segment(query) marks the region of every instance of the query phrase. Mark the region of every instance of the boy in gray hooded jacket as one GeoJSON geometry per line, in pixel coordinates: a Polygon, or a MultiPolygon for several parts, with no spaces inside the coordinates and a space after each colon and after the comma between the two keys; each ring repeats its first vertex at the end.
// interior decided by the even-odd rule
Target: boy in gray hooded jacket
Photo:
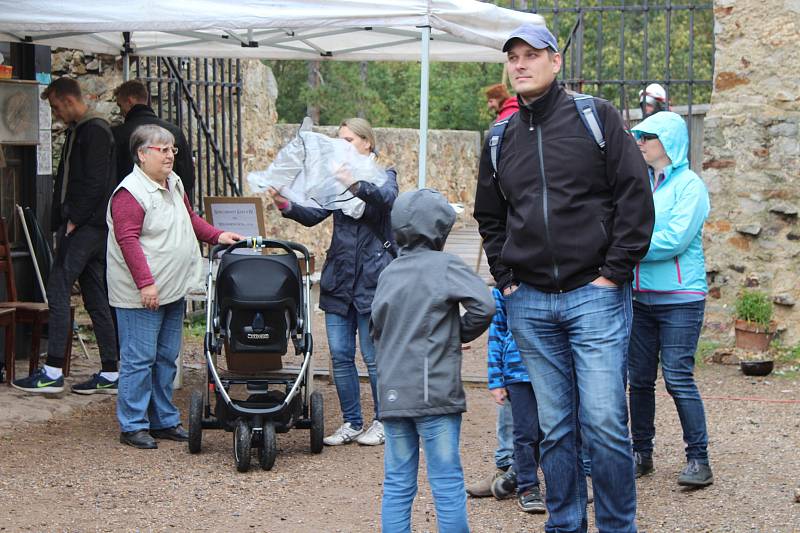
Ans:
{"type": "Polygon", "coordinates": [[[461,344],[475,339],[489,326],[494,312],[494,302],[488,287],[460,258],[441,251],[457,216],[443,196],[435,190],[423,189],[404,193],[397,198],[391,213],[392,228],[399,251],[398,257],[381,273],[372,306],[371,333],[375,344],[379,396],[386,439],[384,485],[382,507],[382,529],[384,533],[410,532],[411,505],[416,494],[420,440],[424,446],[429,479],[434,497],[440,531],[459,533],[468,531],[465,487],[459,453],[461,414],[467,409],[461,378],[461,344]],[[462,317],[459,312],[459,304],[467,311],[462,317]]]}

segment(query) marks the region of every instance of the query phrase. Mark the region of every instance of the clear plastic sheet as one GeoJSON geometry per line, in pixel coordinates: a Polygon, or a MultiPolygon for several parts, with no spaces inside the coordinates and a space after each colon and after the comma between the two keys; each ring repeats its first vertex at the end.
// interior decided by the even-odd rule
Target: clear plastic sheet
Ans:
{"type": "Polygon", "coordinates": [[[352,194],[345,184],[351,180],[368,182],[380,187],[386,180],[386,172],[375,160],[373,156],[362,155],[348,142],[311,131],[312,121],[306,116],[295,138],[279,151],[275,159],[267,170],[251,172],[247,176],[247,181],[254,192],[262,192],[271,186],[292,202],[300,205],[331,210],[341,209],[346,215],[359,219],[364,210],[364,202],[352,194]]]}

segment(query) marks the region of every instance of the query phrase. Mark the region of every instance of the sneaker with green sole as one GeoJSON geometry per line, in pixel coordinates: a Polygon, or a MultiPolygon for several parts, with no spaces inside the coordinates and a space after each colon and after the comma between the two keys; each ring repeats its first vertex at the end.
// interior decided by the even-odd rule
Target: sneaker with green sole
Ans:
{"type": "Polygon", "coordinates": [[[111,381],[103,377],[100,373],[96,373],[87,381],[73,385],[71,388],[74,393],[87,395],[92,394],[109,394],[116,395],[118,392],[118,380],[111,381]]]}
{"type": "Polygon", "coordinates": [[[63,376],[54,379],[48,377],[44,368],[40,368],[27,377],[13,381],[12,386],[17,389],[32,393],[46,394],[50,394],[63,392],[64,388],[64,380],[63,376]]]}

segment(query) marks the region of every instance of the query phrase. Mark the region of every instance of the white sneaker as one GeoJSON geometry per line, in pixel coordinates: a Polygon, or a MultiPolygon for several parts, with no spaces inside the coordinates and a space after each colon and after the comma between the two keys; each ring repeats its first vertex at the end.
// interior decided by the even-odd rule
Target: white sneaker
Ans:
{"type": "Polygon", "coordinates": [[[356,442],[361,445],[375,446],[383,444],[385,440],[383,424],[376,419],[371,426],[366,431],[356,438],[356,442]]]}
{"type": "Polygon", "coordinates": [[[348,422],[343,424],[331,435],[323,439],[324,445],[333,446],[347,444],[354,441],[357,437],[363,433],[363,429],[354,429],[350,422],[348,422]]]}

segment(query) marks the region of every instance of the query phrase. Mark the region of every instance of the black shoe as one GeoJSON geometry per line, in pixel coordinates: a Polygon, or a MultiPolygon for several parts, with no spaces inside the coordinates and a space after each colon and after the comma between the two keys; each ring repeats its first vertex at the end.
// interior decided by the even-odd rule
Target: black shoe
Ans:
{"type": "Polygon", "coordinates": [[[511,466],[505,473],[495,479],[491,486],[491,491],[494,497],[498,499],[504,499],[513,495],[517,488],[517,476],[513,466],[511,466]]]}
{"type": "Polygon", "coordinates": [[[541,495],[540,489],[538,486],[534,486],[519,494],[518,499],[518,506],[525,512],[537,514],[541,514],[546,512],[546,508],[545,503],[541,495]]]}
{"type": "Polygon", "coordinates": [[[711,469],[708,464],[701,463],[696,460],[689,460],[686,466],[678,478],[678,484],[682,486],[695,487],[704,487],[713,484],[713,477],[711,469]]]}
{"type": "Polygon", "coordinates": [[[635,468],[635,477],[638,478],[651,473],[654,472],[654,465],[653,461],[652,456],[647,455],[643,455],[638,452],[634,452],[635,468]]]}
{"type": "Polygon", "coordinates": [[[157,429],[151,429],[150,434],[153,438],[170,440],[182,442],[188,441],[188,434],[184,429],[180,423],[176,426],[171,428],[157,429]]]}
{"type": "Polygon", "coordinates": [[[121,432],[120,437],[120,442],[141,449],[153,449],[157,448],[157,444],[155,441],[146,430],[137,430],[139,431],[125,432],[121,432]]]}

